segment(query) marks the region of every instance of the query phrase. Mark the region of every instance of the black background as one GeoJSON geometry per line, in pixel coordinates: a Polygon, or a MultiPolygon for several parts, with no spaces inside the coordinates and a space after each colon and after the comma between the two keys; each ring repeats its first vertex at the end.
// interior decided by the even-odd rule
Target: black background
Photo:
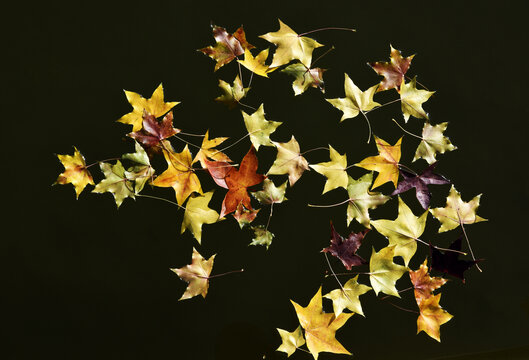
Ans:
{"type": "MultiPolygon", "coordinates": [[[[175,109],[175,126],[188,132],[240,138],[245,132],[241,115],[211,100],[218,95],[217,78],[232,82],[237,70],[235,63],[213,73],[214,62],[195,50],[213,43],[210,20],[233,31],[243,23],[249,40],[261,50],[271,45],[256,36],[278,29],[277,17],[300,33],[327,26],[354,27],[358,32],[328,31],[312,34],[320,43],[337,48],[318,63],[326,69],[326,98],[343,97],[343,75],[345,71],[362,90],[380,81],[365,62],[388,59],[390,43],[406,55],[417,53],[409,73],[437,93],[424,105],[434,123],[450,121],[447,134],[460,149],[442,156],[437,170],[451,179],[466,201],[483,192],[479,214],[491,221],[466,227],[476,253],[483,259],[483,274],[471,268],[465,285],[455,279],[444,286],[441,305],[456,317],[441,327],[442,344],[423,334],[416,335],[416,315],[399,310],[369,293],[362,297],[366,319],[356,315],[337,333],[337,337],[358,359],[523,358],[528,356],[529,291],[525,274],[529,248],[525,232],[529,191],[525,165],[528,110],[526,105],[527,30],[522,26],[524,10],[503,2],[475,2],[476,6],[446,2],[347,2],[213,3],[177,1],[96,5],[34,4],[4,12],[7,38],[5,57],[10,60],[4,91],[4,177],[5,230],[1,243],[3,294],[2,338],[9,344],[1,349],[9,359],[89,359],[262,359],[284,359],[287,355],[273,351],[281,344],[275,327],[294,330],[298,322],[289,298],[305,306],[323,282],[324,293],[337,287],[332,278],[322,279],[328,265],[319,251],[328,243],[330,219],[345,234],[345,206],[328,209],[306,208],[307,203],[329,204],[343,200],[347,193],[339,190],[320,196],[325,179],[314,172],[306,173],[287,194],[289,201],[276,207],[270,227],[277,237],[268,251],[261,247],[247,247],[252,235],[239,229],[233,219],[205,227],[200,251],[206,258],[217,252],[213,274],[245,267],[246,272],[212,280],[207,298],[178,301],[186,285],[167,269],[187,265],[193,246],[199,246],[189,233],[179,235],[182,212],[167,204],[148,199],[126,200],[118,212],[111,196],[84,192],[76,202],[72,186],[50,186],[63,169],[54,154],[72,154],[74,144],[90,163],[134,150],[131,141],[124,136],[131,128],[114,121],[131,110],[121,89],[135,91],[147,97],[163,81],[167,101],[182,101],[175,109]],[[457,357],[484,352],[489,355],[457,357]]],[[[275,141],[288,141],[293,133],[304,151],[330,143],[352,163],[377,153],[373,144],[366,144],[367,126],[361,117],[339,123],[340,114],[314,88],[295,98],[287,75],[272,74],[270,79],[254,77],[247,103],[255,107],[264,102],[268,119],[284,123],[272,137],[275,141]]],[[[369,114],[375,134],[393,144],[403,133],[389,119],[402,120],[397,103],[369,114]]],[[[443,246],[458,236],[457,230],[437,236],[438,221],[429,217],[426,234],[443,246]]],[[[373,213],[373,217],[395,219],[398,204],[395,199],[373,213]]],[[[368,257],[372,246],[379,250],[386,242],[373,231],[360,253],[368,257]]],[[[408,136],[403,141],[403,162],[410,165],[417,142],[408,136]]],[[[266,147],[259,152],[260,172],[266,172],[276,152],[266,147]]],[[[433,206],[443,206],[449,186],[434,187],[433,206]]],[[[249,148],[249,140],[227,152],[238,162],[249,148]]],[[[329,159],[326,151],[306,154],[311,164],[329,159]]],[[[419,134],[423,123],[412,117],[406,129],[419,134]]],[[[217,189],[211,206],[219,209],[225,191],[217,189]]],[[[155,189],[148,192],[173,199],[173,189],[155,189]]],[[[415,307],[409,293],[395,303],[408,308],[415,307]]],[[[421,210],[411,194],[403,197],[417,215],[421,210]]],[[[417,267],[428,251],[422,247],[410,267],[417,267]]],[[[396,93],[380,94],[379,102],[395,99],[396,93]]],[[[341,359],[347,356],[322,353],[320,359],[341,359]]],[[[312,356],[298,351],[291,359],[308,359],[312,356]]],[[[204,190],[213,189],[213,183],[202,176],[204,190]]],[[[354,178],[364,173],[360,168],[349,171],[354,178]]],[[[421,160],[411,165],[421,170],[426,163],[421,160]]],[[[266,223],[267,208],[258,220],[266,223]]],[[[333,260],[335,270],[342,271],[341,265],[333,260]]],[[[392,192],[388,183],[379,190],[392,192]]],[[[398,288],[409,286],[404,278],[398,288]]],[[[273,177],[277,185],[285,177],[273,177]]]]}

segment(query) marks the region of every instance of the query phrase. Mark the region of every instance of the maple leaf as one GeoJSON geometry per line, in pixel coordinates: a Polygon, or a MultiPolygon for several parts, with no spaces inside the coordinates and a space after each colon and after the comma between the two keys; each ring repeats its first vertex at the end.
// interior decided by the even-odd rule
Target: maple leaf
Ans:
{"type": "Polygon", "coordinates": [[[461,198],[461,194],[455,189],[454,185],[452,185],[444,208],[435,208],[430,210],[434,217],[440,221],[441,225],[438,232],[445,232],[454,229],[463,224],[471,224],[487,220],[475,214],[479,205],[481,194],[477,195],[469,202],[463,202],[461,198]]]}
{"type": "Polygon", "coordinates": [[[416,192],[416,196],[423,209],[428,209],[430,203],[431,195],[427,185],[437,185],[448,184],[451,182],[444,177],[433,173],[433,171],[437,163],[433,163],[420,174],[413,174],[400,168],[400,173],[403,178],[398,184],[397,188],[393,191],[392,195],[400,194],[409,190],[415,188],[416,192]]]}
{"type": "Polygon", "coordinates": [[[290,357],[297,349],[305,344],[305,340],[302,333],[301,326],[299,326],[295,331],[291,332],[282,329],[276,328],[282,340],[282,344],[275,351],[281,351],[287,353],[287,357],[290,357]]]}
{"type": "Polygon", "coordinates": [[[197,241],[201,244],[202,224],[213,224],[219,220],[219,214],[214,210],[209,208],[208,206],[214,191],[210,191],[201,196],[194,196],[190,197],[187,203],[181,228],[181,233],[184,233],[186,229],[190,230],[197,241]]]}
{"type": "Polygon", "coordinates": [[[153,93],[150,99],[144,99],[141,95],[134,92],[128,91],[125,90],[125,94],[129,103],[133,106],[133,111],[123,116],[116,121],[128,124],[133,125],[132,131],[136,132],[142,129],[143,123],[143,115],[144,111],[152,115],[157,118],[165,114],[180,102],[164,102],[164,93],[162,84],[160,84],[153,93]]]}
{"type": "Polygon", "coordinates": [[[229,138],[225,137],[220,137],[209,140],[209,131],[206,131],[200,149],[194,158],[193,163],[200,161],[202,168],[207,168],[207,163],[205,162],[208,158],[215,161],[226,162],[231,162],[231,159],[227,155],[222,152],[215,149],[214,148],[222,143],[229,138]]]}
{"type": "Polygon", "coordinates": [[[265,205],[271,205],[277,203],[281,203],[287,200],[285,196],[286,189],[287,185],[287,180],[277,188],[271,179],[265,179],[263,183],[263,189],[264,190],[250,193],[262,204],[265,205]]]}
{"type": "Polygon", "coordinates": [[[219,161],[210,161],[206,159],[204,161],[206,168],[212,177],[216,184],[224,188],[229,189],[225,179],[228,174],[236,167],[227,162],[219,161]]]}
{"type": "Polygon", "coordinates": [[[358,275],[357,276],[349,280],[343,285],[343,289],[336,289],[323,296],[324,297],[332,300],[335,316],[339,316],[346,308],[355,313],[364,316],[359,297],[369,291],[371,287],[357,283],[358,275]]]}
{"type": "Polygon", "coordinates": [[[197,176],[192,169],[192,157],[187,145],[186,146],[181,153],[175,153],[171,151],[164,151],[163,153],[168,166],[169,167],[152,182],[152,185],[160,187],[172,187],[175,192],[177,203],[181,206],[192,192],[197,192],[202,194],[201,184],[197,176]]]}
{"type": "Polygon", "coordinates": [[[351,232],[347,238],[342,237],[335,229],[331,220],[330,227],[331,225],[331,233],[330,246],[322,250],[322,252],[327,252],[341,260],[344,266],[350,271],[353,266],[357,266],[367,263],[363,258],[355,254],[361,245],[363,239],[369,230],[368,228],[363,231],[358,233],[351,232]]]}
{"type": "Polygon", "coordinates": [[[420,314],[417,320],[417,334],[423,331],[436,340],[440,342],[440,326],[450,320],[453,316],[439,306],[441,294],[437,294],[426,299],[419,304],[420,314]]]}
{"type": "Polygon", "coordinates": [[[134,181],[134,190],[135,194],[140,193],[144,187],[147,181],[151,180],[155,172],[153,168],[150,163],[148,155],[142,146],[135,140],[135,152],[133,153],[124,154],[122,157],[123,160],[133,161],[134,165],[128,168],[124,173],[126,178],[134,181]]]}
{"type": "Polygon", "coordinates": [[[271,244],[274,237],[274,234],[267,230],[265,226],[261,225],[257,225],[259,226],[251,226],[250,228],[254,233],[254,237],[249,245],[257,245],[266,246],[267,250],[271,244]]]}
{"type": "Polygon", "coordinates": [[[240,100],[245,97],[248,92],[251,88],[244,88],[241,80],[238,75],[237,75],[232,85],[220,79],[219,80],[219,86],[223,94],[214,100],[223,103],[227,105],[229,109],[236,107],[240,100]]]}
{"type": "Polygon", "coordinates": [[[350,222],[355,219],[366,228],[370,228],[370,218],[368,210],[376,208],[376,207],[385,203],[391,198],[388,196],[382,195],[382,193],[368,191],[373,181],[373,172],[361,176],[357,181],[351,177],[348,178],[348,182],[347,189],[349,197],[349,204],[347,210],[347,225],[349,226],[350,222]]]}
{"type": "Polygon", "coordinates": [[[407,85],[403,79],[399,90],[401,101],[401,107],[403,115],[406,123],[410,116],[418,118],[428,119],[428,115],[422,107],[422,104],[428,100],[434,93],[433,91],[421,90],[416,89],[416,78],[414,77],[407,85]]]}
{"type": "Polygon", "coordinates": [[[303,93],[310,87],[316,88],[320,89],[322,93],[325,93],[324,86],[323,75],[324,69],[318,68],[307,68],[304,64],[300,63],[294,63],[280,71],[283,72],[294,77],[295,79],[292,85],[295,96],[299,95],[303,93]]]}
{"type": "Polygon", "coordinates": [[[164,116],[161,122],[158,122],[155,116],[144,111],[143,116],[143,128],[138,131],[130,133],[127,135],[138,141],[148,148],[164,148],[163,141],[168,138],[182,131],[173,127],[173,113],[171,111],[164,116]]]}
{"type": "Polygon", "coordinates": [[[323,194],[331,190],[341,187],[347,189],[349,179],[346,171],[347,167],[347,158],[345,153],[341,155],[329,144],[330,161],[316,164],[309,166],[317,172],[327,177],[327,180],[324,187],[323,194]]]}
{"type": "Polygon", "coordinates": [[[243,54],[245,50],[254,48],[255,47],[247,42],[244,30],[242,26],[233,34],[229,34],[223,27],[212,25],[212,30],[216,43],[214,46],[209,46],[198,50],[209,56],[216,61],[215,70],[216,71],[221,67],[230,62],[237,57],[243,54]]]}
{"type": "Polygon", "coordinates": [[[345,98],[325,99],[332,105],[343,112],[343,114],[340,121],[350,118],[354,118],[362,111],[368,111],[380,105],[379,103],[373,101],[373,97],[379,85],[374,85],[364,92],[361,91],[353,82],[349,77],[348,74],[345,74],[344,89],[345,87],[345,98]]]}
{"type": "Polygon", "coordinates": [[[78,198],[80,194],[88,184],[95,185],[92,177],[86,166],[84,156],[74,146],[74,155],[64,155],[58,154],[57,157],[64,167],[65,171],[59,175],[55,183],[53,184],[66,184],[71,183],[74,187],[76,194],[76,198],[78,198]]]}
{"type": "Polygon", "coordinates": [[[247,131],[248,131],[250,139],[254,147],[258,150],[261,145],[266,146],[275,146],[270,139],[270,135],[283,123],[281,122],[270,121],[265,119],[264,104],[261,104],[259,108],[251,115],[249,115],[243,111],[241,111],[247,131]]]}
{"type": "Polygon", "coordinates": [[[395,244],[382,249],[377,253],[374,248],[373,248],[370,260],[370,279],[371,285],[376,294],[380,292],[401,298],[395,286],[396,282],[403,274],[409,270],[406,266],[399,265],[394,263],[393,260],[395,249],[395,244]]]}
{"type": "Polygon", "coordinates": [[[427,259],[425,260],[418,270],[412,271],[414,270],[409,271],[410,278],[414,288],[414,293],[417,304],[420,305],[424,300],[433,296],[433,291],[439,288],[447,282],[447,280],[443,278],[439,277],[431,277],[428,272],[427,259]]]}
{"type": "Polygon", "coordinates": [[[422,132],[422,139],[416,151],[413,161],[422,158],[426,160],[430,165],[436,161],[436,154],[457,149],[450,141],[448,137],[444,136],[443,133],[447,128],[448,122],[444,122],[433,126],[426,122],[425,123],[422,132]]]}
{"type": "Polygon", "coordinates": [[[392,145],[374,135],[375,140],[379,155],[366,158],[359,163],[354,165],[369,170],[375,170],[379,173],[373,184],[372,189],[373,189],[387,182],[393,182],[394,186],[397,187],[399,172],[399,163],[401,155],[401,147],[402,137],[393,145],[392,145]]]}
{"type": "Polygon", "coordinates": [[[398,218],[394,220],[372,220],[371,225],[375,227],[378,232],[387,237],[389,241],[389,245],[395,245],[394,256],[401,256],[404,260],[405,265],[408,266],[410,260],[416,252],[417,246],[417,240],[422,234],[424,232],[428,211],[425,211],[420,217],[416,217],[410,209],[400,197],[399,198],[398,218]]]}
{"type": "Polygon", "coordinates": [[[324,351],[339,354],[351,354],[338,341],[335,337],[336,331],[345,324],[348,319],[355,314],[351,313],[342,313],[337,317],[332,313],[324,313],[322,307],[322,303],[321,286],[318,291],[311,300],[307,307],[302,307],[295,302],[291,300],[297,314],[301,326],[305,331],[306,344],[313,357],[317,359],[319,353],[324,351]]]}
{"type": "Polygon", "coordinates": [[[268,78],[267,74],[277,69],[275,68],[271,68],[264,63],[268,57],[269,49],[266,49],[262,51],[255,57],[251,54],[250,50],[246,49],[244,53],[244,60],[237,60],[240,64],[244,66],[251,71],[256,74],[268,78]]]}
{"type": "Polygon", "coordinates": [[[125,198],[129,197],[135,199],[135,194],[133,190],[133,182],[125,176],[125,169],[119,160],[117,160],[116,164],[112,165],[104,162],[100,163],[100,167],[104,174],[105,178],[95,186],[92,192],[97,193],[101,193],[110,192],[114,196],[117,207],[119,208],[125,198]]]}
{"type": "Polygon", "coordinates": [[[255,149],[252,145],[250,149],[241,162],[238,170],[234,168],[227,172],[227,174],[224,179],[228,188],[228,192],[223,200],[220,217],[224,217],[225,215],[235,211],[240,203],[247,209],[252,209],[250,198],[247,191],[247,188],[260,183],[265,179],[265,176],[256,173],[258,166],[258,161],[255,149]]]}
{"type": "Polygon", "coordinates": [[[378,91],[383,91],[395,88],[399,90],[401,84],[404,79],[404,77],[410,66],[412,60],[415,55],[412,55],[404,58],[399,50],[395,49],[390,45],[390,62],[374,62],[368,63],[373,69],[378,74],[384,77],[379,86],[378,91]]]}
{"type": "MultiPolygon", "coordinates": [[[[444,253],[430,245],[432,260],[432,269],[445,273],[461,279],[463,283],[465,282],[464,273],[466,271],[474,265],[481,261],[481,259],[473,260],[463,260],[459,259],[459,253],[452,251],[446,251],[444,253]]],[[[462,238],[461,236],[453,242],[448,249],[460,251],[462,243],[462,238]]]]}
{"type": "Polygon", "coordinates": [[[295,183],[301,176],[305,170],[309,170],[308,162],[301,154],[299,145],[293,135],[291,139],[288,143],[282,143],[272,142],[278,150],[276,159],[266,175],[277,175],[288,174],[290,186],[293,186],[295,183]]]}
{"type": "Polygon", "coordinates": [[[258,213],[260,209],[246,209],[241,202],[239,204],[233,216],[237,221],[241,229],[246,226],[247,226],[254,220],[258,213]]]}
{"type": "Polygon", "coordinates": [[[190,264],[180,268],[169,269],[177,274],[182,280],[188,283],[186,290],[179,300],[183,300],[191,298],[198,295],[202,295],[205,299],[209,285],[209,278],[213,265],[216,254],[211,256],[208,260],[205,260],[199,252],[193,247],[192,260],[190,264]]]}
{"type": "Polygon", "coordinates": [[[298,60],[307,67],[310,67],[312,58],[313,49],[324,46],[311,38],[300,36],[288,26],[278,19],[280,27],[278,31],[258,36],[277,46],[272,63],[270,67],[274,68],[288,63],[292,60],[298,60]]]}

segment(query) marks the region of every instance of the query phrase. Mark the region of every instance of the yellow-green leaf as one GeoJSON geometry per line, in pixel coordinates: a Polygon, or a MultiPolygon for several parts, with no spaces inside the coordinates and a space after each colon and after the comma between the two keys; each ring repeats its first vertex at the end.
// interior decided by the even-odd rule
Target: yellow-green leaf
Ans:
{"type": "Polygon", "coordinates": [[[403,274],[409,270],[406,266],[398,265],[393,262],[395,248],[395,244],[382,249],[377,253],[374,248],[373,248],[370,260],[370,281],[373,289],[377,295],[381,292],[390,295],[401,298],[395,286],[397,280],[400,279],[403,274]]]}
{"type": "Polygon", "coordinates": [[[346,189],[348,184],[348,176],[346,171],[347,165],[347,158],[345,153],[341,155],[329,144],[330,161],[316,164],[309,166],[317,172],[327,177],[327,180],[324,187],[323,194],[331,190],[335,189],[339,187],[346,189]]]}
{"type": "Polygon", "coordinates": [[[210,201],[213,194],[213,190],[202,195],[194,196],[190,197],[187,203],[181,228],[181,233],[184,233],[186,229],[189,229],[197,241],[201,244],[202,224],[213,224],[219,220],[219,214],[214,210],[208,207],[210,201]]]}

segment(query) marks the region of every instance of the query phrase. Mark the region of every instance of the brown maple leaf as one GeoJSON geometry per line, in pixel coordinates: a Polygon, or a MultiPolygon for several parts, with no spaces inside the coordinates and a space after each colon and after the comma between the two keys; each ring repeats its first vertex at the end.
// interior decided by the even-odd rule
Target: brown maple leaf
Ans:
{"type": "Polygon", "coordinates": [[[365,259],[355,254],[360,246],[363,239],[369,230],[368,228],[363,231],[358,233],[351,232],[347,238],[342,237],[335,229],[331,220],[331,242],[329,247],[323,249],[322,252],[328,252],[332,255],[340,259],[344,265],[349,270],[351,270],[352,266],[358,266],[366,263],[365,259]]]}
{"type": "Polygon", "coordinates": [[[128,136],[133,138],[142,144],[143,144],[146,149],[150,149],[158,153],[162,147],[163,149],[162,141],[182,131],[173,127],[173,113],[171,111],[164,116],[161,122],[158,121],[155,116],[150,114],[144,110],[143,115],[143,128],[138,131],[129,133],[128,136]]]}
{"type": "Polygon", "coordinates": [[[390,53],[390,62],[374,62],[368,63],[373,69],[378,74],[384,77],[376,91],[383,91],[396,88],[398,91],[406,73],[409,68],[414,55],[404,58],[399,50],[395,49],[390,45],[391,52],[390,53]]]}
{"type": "Polygon", "coordinates": [[[224,65],[227,64],[237,57],[243,54],[245,49],[251,49],[255,47],[247,42],[244,30],[242,26],[233,34],[229,34],[224,27],[213,25],[212,26],[213,37],[217,40],[215,45],[206,47],[198,50],[209,56],[217,62],[215,66],[215,72],[224,65]]]}
{"type": "Polygon", "coordinates": [[[220,217],[235,211],[240,203],[247,209],[251,210],[252,209],[250,197],[248,196],[247,188],[260,183],[267,177],[256,173],[258,166],[258,161],[255,149],[252,145],[249,151],[242,160],[238,170],[234,168],[227,172],[227,174],[224,179],[228,189],[228,192],[223,201],[220,217]]]}
{"type": "Polygon", "coordinates": [[[427,260],[426,258],[424,262],[417,271],[409,270],[409,273],[412,284],[413,284],[415,297],[417,304],[419,305],[426,299],[433,296],[433,291],[439,288],[447,282],[447,280],[443,278],[439,277],[431,277],[428,272],[427,260]]]}

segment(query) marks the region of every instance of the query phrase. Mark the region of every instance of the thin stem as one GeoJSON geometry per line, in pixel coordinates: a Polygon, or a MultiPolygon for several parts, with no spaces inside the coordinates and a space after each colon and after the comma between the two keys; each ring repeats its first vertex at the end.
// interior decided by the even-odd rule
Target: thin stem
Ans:
{"type": "Polygon", "coordinates": [[[183,142],[193,147],[200,149],[202,149],[202,147],[189,142],[184,139],[179,137],[175,135],[174,136],[174,137],[183,142]]]}
{"type": "Polygon", "coordinates": [[[244,271],[244,269],[239,269],[241,270],[235,270],[219,274],[211,275],[207,277],[199,276],[197,277],[208,279],[219,277],[230,274],[235,273],[245,272],[244,271]]]}
{"type": "Polygon", "coordinates": [[[116,158],[110,158],[98,161],[85,166],[83,167],[86,169],[90,167],[100,163],[102,162],[116,160],[120,160],[121,158],[122,157],[118,157],[116,158]]]}
{"type": "MultiPolygon", "coordinates": [[[[422,87],[428,91],[430,90],[424,85],[418,81],[416,79],[416,83],[420,85],[422,87]]],[[[411,81],[412,79],[411,77],[407,76],[406,77],[407,79],[411,81]]]]}
{"type": "Polygon", "coordinates": [[[242,106],[246,107],[255,111],[258,110],[254,107],[241,102],[238,100],[236,100],[237,103],[242,106]]]}
{"type": "Polygon", "coordinates": [[[328,30],[343,30],[347,31],[356,32],[356,30],[351,28],[337,27],[323,27],[325,28],[321,28],[309,31],[304,33],[298,34],[298,37],[300,37],[311,33],[328,30]]]}
{"type": "Polygon", "coordinates": [[[317,59],[312,62],[311,67],[313,68],[317,61],[318,61],[325,56],[330,52],[336,48],[333,45],[331,48],[327,50],[324,54],[320,55],[317,59]]]}
{"type": "Polygon", "coordinates": [[[267,231],[273,214],[273,207],[274,203],[272,202],[270,207],[270,211],[268,219],[266,226],[265,231],[267,231]]]}
{"type": "MultiPolygon", "coordinates": [[[[469,239],[466,233],[466,231],[460,217],[459,212],[457,209],[457,213],[460,225],[463,231],[464,236],[466,240],[469,250],[474,261],[476,261],[469,239]]],[[[482,270],[476,262],[476,266],[479,271],[482,272],[482,270]]]]}
{"type": "MultiPolygon", "coordinates": [[[[251,73],[249,82],[247,87],[250,88],[253,78],[253,74],[254,76],[253,70],[251,73]]],[[[241,81],[242,83],[242,80],[241,81]]]]}
{"type": "Polygon", "coordinates": [[[296,347],[296,349],[304,352],[309,354],[313,354],[311,352],[302,348],[296,347]]]}
{"type": "Polygon", "coordinates": [[[256,131],[249,133],[245,135],[241,138],[232,144],[229,145],[221,149],[217,150],[212,156],[219,152],[222,152],[235,145],[244,139],[249,136],[253,133],[261,130],[256,130],[256,131]]]}
{"type": "Polygon", "coordinates": [[[414,174],[416,176],[418,176],[418,173],[414,171],[414,170],[410,168],[405,165],[398,163],[400,164],[397,164],[399,168],[403,168],[414,174]]]}
{"type": "Polygon", "coordinates": [[[345,296],[351,301],[351,300],[345,291],[345,290],[342,285],[335,273],[332,267],[328,258],[328,256],[326,252],[324,252],[325,258],[329,267],[330,270],[340,287],[345,296]]]}
{"type": "Polygon", "coordinates": [[[366,111],[365,112],[365,113],[369,113],[370,112],[381,108],[385,106],[396,102],[401,101],[400,97],[399,99],[396,99],[381,105],[376,107],[370,110],[366,111]]]}
{"type": "MultiPolygon", "coordinates": [[[[400,293],[408,291],[412,289],[414,289],[414,287],[413,286],[402,290],[399,290],[396,292],[400,293]]],[[[384,300],[391,297],[392,296],[388,295],[387,296],[380,298],[380,300],[384,300]]]]}
{"type": "Polygon", "coordinates": [[[177,206],[178,207],[182,209],[187,210],[186,207],[183,206],[178,204],[178,203],[172,201],[164,198],[154,196],[142,194],[135,194],[135,196],[149,198],[164,201],[177,206]]]}
{"type": "Polygon", "coordinates": [[[371,127],[370,122],[364,111],[360,110],[360,111],[364,117],[366,121],[367,121],[369,134],[367,142],[369,144],[370,142],[372,131],[371,127]]]}
{"type": "Polygon", "coordinates": [[[325,147],[316,147],[318,148],[314,148],[303,152],[298,155],[302,156],[307,153],[318,150],[325,150],[329,151],[329,149],[325,147]]]}
{"type": "Polygon", "coordinates": [[[419,139],[424,140],[424,138],[420,136],[418,136],[406,130],[394,119],[391,120],[396,123],[399,128],[404,132],[410,135],[419,139]]]}
{"type": "Polygon", "coordinates": [[[320,205],[308,204],[306,205],[310,207],[323,208],[327,208],[339,206],[346,203],[351,201],[351,199],[348,199],[339,203],[327,205],[320,205]]]}
{"type": "Polygon", "coordinates": [[[414,310],[407,309],[399,306],[390,302],[385,302],[399,309],[404,311],[413,313],[417,314],[421,314],[420,313],[414,310]]]}
{"type": "Polygon", "coordinates": [[[178,132],[178,134],[189,136],[199,137],[203,137],[205,136],[204,134],[200,135],[202,134],[195,134],[183,132],[178,132]]]}
{"type": "MultiPolygon", "coordinates": [[[[336,273],[333,275],[338,276],[348,276],[356,274],[358,275],[362,274],[363,275],[371,275],[376,273],[366,272],[349,272],[347,273],[336,273]]],[[[332,276],[330,275],[325,275],[325,277],[332,276]]]]}

